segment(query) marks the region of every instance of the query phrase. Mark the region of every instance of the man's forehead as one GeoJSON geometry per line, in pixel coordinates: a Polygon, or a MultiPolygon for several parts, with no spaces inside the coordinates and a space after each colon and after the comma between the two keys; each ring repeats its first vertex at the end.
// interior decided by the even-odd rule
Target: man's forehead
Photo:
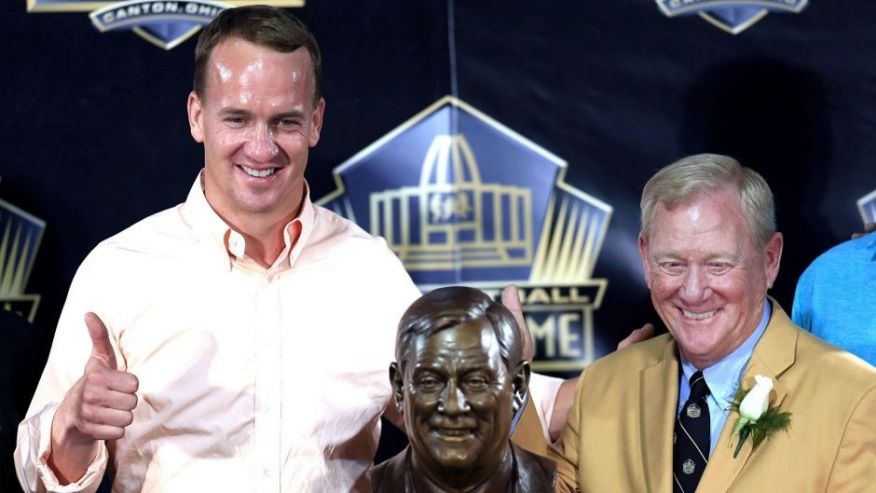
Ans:
{"type": "Polygon", "coordinates": [[[237,79],[244,80],[252,74],[262,71],[266,73],[273,72],[280,75],[284,78],[288,77],[293,84],[302,82],[307,84],[309,90],[315,90],[315,77],[313,65],[309,51],[303,46],[288,52],[277,50],[269,46],[254,43],[242,38],[232,37],[223,40],[214,47],[209,56],[206,65],[206,90],[213,83],[227,83],[237,79]]]}
{"type": "Polygon", "coordinates": [[[499,342],[491,326],[487,324],[472,324],[458,325],[436,331],[428,335],[419,335],[413,345],[413,358],[418,359],[445,359],[449,358],[464,359],[468,361],[480,360],[487,361],[499,355],[499,342]]]}

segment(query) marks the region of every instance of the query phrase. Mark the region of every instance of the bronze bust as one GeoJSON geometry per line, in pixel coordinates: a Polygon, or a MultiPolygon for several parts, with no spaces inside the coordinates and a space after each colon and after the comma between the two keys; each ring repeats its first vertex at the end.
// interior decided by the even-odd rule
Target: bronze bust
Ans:
{"type": "Polygon", "coordinates": [[[477,492],[541,492],[554,490],[556,471],[551,461],[516,446],[509,439],[514,415],[526,394],[530,371],[529,363],[521,358],[521,342],[516,321],[508,310],[479,290],[462,287],[449,287],[435,290],[421,297],[408,308],[399,324],[396,346],[396,361],[390,365],[389,372],[396,404],[403,415],[409,444],[402,452],[372,469],[372,487],[374,492],[427,493],[442,491],[477,492]]]}

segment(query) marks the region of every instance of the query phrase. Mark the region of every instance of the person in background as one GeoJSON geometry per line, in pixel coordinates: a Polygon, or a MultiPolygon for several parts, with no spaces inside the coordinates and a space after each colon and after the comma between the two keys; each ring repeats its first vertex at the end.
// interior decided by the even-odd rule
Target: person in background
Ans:
{"type": "Polygon", "coordinates": [[[807,268],[798,280],[792,307],[792,318],[795,324],[817,336],[858,356],[876,366],[876,224],[871,223],[866,226],[866,233],[855,235],[852,239],[835,246],[816,258],[807,268]]]}
{"type": "Polygon", "coordinates": [[[15,491],[19,488],[12,457],[16,444],[16,433],[17,425],[25,415],[30,397],[36,385],[40,369],[35,362],[43,359],[45,355],[38,355],[38,341],[36,329],[21,314],[4,309],[0,302],[0,359],[0,458],[0,491],[15,491]]]}

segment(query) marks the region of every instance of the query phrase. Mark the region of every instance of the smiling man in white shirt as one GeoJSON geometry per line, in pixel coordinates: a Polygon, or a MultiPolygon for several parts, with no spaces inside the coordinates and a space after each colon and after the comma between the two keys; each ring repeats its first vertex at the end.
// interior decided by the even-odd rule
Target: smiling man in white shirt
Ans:
{"type": "Polygon", "coordinates": [[[78,270],[58,325],[49,360],[19,435],[15,458],[21,486],[30,491],[95,491],[107,467],[114,472],[113,491],[330,491],[365,490],[379,434],[379,420],[391,396],[384,369],[392,357],[396,324],[401,313],[419,294],[400,263],[380,239],[311,202],[304,175],[309,149],[319,141],[325,103],[320,92],[320,55],[316,42],[303,23],[277,8],[251,7],[226,10],[204,30],[197,45],[195,83],[187,104],[192,137],[206,148],[204,166],[185,203],[146,219],[96,246],[78,270]]]}

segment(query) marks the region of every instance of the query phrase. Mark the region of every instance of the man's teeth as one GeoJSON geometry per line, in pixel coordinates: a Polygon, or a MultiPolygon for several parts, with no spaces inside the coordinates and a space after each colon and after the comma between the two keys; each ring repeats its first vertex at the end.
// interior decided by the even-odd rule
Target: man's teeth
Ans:
{"type": "Polygon", "coordinates": [[[256,177],[266,177],[274,174],[277,168],[269,168],[262,170],[258,170],[245,166],[240,166],[244,171],[251,176],[256,177]]]}
{"type": "Polygon", "coordinates": [[[683,310],[683,313],[686,318],[697,320],[703,320],[711,317],[715,314],[717,310],[713,310],[706,312],[695,312],[687,310],[683,310]]]}

